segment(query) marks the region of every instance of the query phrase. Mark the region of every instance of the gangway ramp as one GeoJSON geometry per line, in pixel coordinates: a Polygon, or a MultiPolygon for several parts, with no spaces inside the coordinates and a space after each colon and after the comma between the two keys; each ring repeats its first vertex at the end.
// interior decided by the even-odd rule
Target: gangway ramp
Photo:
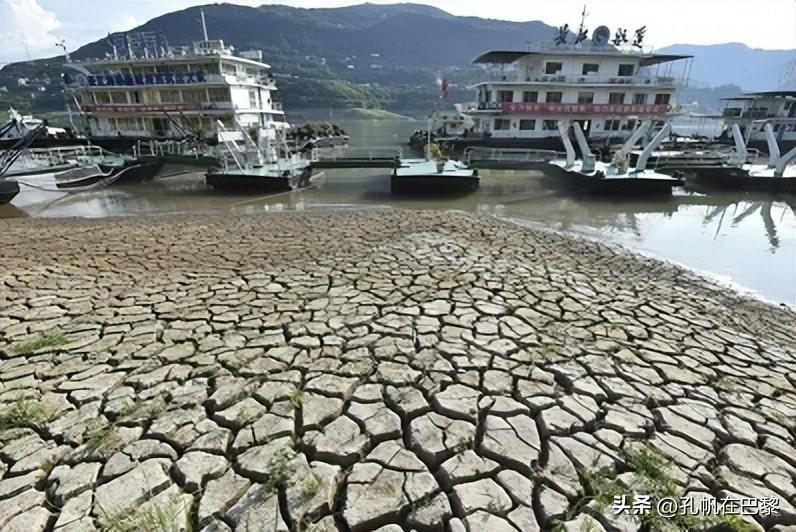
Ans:
{"type": "Polygon", "coordinates": [[[475,146],[466,149],[464,153],[465,163],[472,167],[486,169],[539,169],[544,165],[555,159],[563,159],[565,154],[551,150],[528,149],[518,148],[494,148],[475,146]]]}
{"type": "Polygon", "coordinates": [[[380,149],[334,148],[331,153],[327,153],[324,148],[313,150],[310,164],[312,169],[319,169],[388,168],[393,169],[400,167],[401,151],[396,149],[380,149]]]}

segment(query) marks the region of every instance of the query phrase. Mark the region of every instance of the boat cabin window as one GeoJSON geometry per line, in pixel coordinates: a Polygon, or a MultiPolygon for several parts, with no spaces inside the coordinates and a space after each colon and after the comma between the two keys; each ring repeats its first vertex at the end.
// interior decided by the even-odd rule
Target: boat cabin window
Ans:
{"type": "Polygon", "coordinates": [[[538,92],[536,91],[523,91],[523,102],[530,103],[539,101],[538,100],[538,92]]]}
{"type": "Polygon", "coordinates": [[[112,103],[124,104],[128,103],[126,92],[120,91],[111,91],[110,94],[112,103]]]}
{"type": "Polygon", "coordinates": [[[494,130],[506,130],[510,129],[510,120],[506,119],[495,119],[494,122],[494,130]]]}
{"type": "Polygon", "coordinates": [[[662,105],[669,104],[671,95],[667,93],[661,93],[655,95],[655,102],[654,100],[655,105],[662,105]]]}
{"type": "Polygon", "coordinates": [[[592,104],[594,100],[594,93],[592,92],[580,92],[578,95],[578,103],[581,104],[592,104]]]}
{"type": "Polygon", "coordinates": [[[609,93],[609,104],[623,104],[624,102],[625,93],[619,92],[611,92],[613,93],[609,93]]]}
{"type": "Polygon", "coordinates": [[[230,64],[226,63],[222,63],[222,70],[223,74],[230,74],[234,75],[237,73],[237,69],[235,65],[230,64]]]}
{"type": "Polygon", "coordinates": [[[101,104],[106,103],[111,103],[111,97],[109,93],[107,92],[95,92],[94,95],[95,103],[101,104]]]}
{"type": "Polygon", "coordinates": [[[604,130],[609,131],[616,131],[620,129],[620,120],[606,120],[604,126],[604,130]]]}
{"type": "Polygon", "coordinates": [[[542,124],[542,129],[545,130],[556,130],[557,128],[557,121],[555,120],[544,120],[542,124]]]}
{"type": "Polygon", "coordinates": [[[559,92],[553,91],[555,92],[547,92],[546,95],[546,103],[561,103],[562,99],[562,92],[558,91],[559,92]]]}
{"type": "Polygon", "coordinates": [[[180,94],[178,90],[161,90],[160,93],[160,103],[175,103],[180,102],[180,94]]]}
{"type": "Polygon", "coordinates": [[[639,105],[643,105],[647,103],[647,94],[643,93],[637,93],[639,94],[634,94],[633,101],[634,104],[639,105]]]}
{"type": "Polygon", "coordinates": [[[512,102],[513,100],[513,91],[509,90],[501,90],[497,91],[497,100],[500,102],[512,102]]]}
{"type": "Polygon", "coordinates": [[[184,102],[200,102],[204,101],[205,94],[205,90],[191,89],[182,89],[182,98],[184,102]]]}
{"type": "Polygon", "coordinates": [[[599,72],[599,66],[598,64],[594,64],[584,63],[582,69],[582,75],[586,75],[599,72]]]}
{"type": "Polygon", "coordinates": [[[618,76],[631,76],[634,74],[635,66],[632,64],[620,64],[618,68],[618,76]]]}
{"type": "Polygon", "coordinates": [[[534,130],[535,128],[536,121],[532,119],[521,119],[519,122],[519,129],[522,130],[534,130]]]}
{"type": "Polygon", "coordinates": [[[228,88],[209,88],[208,91],[208,100],[211,102],[230,102],[230,93],[228,88]]]}
{"type": "Polygon", "coordinates": [[[545,65],[545,74],[556,74],[562,70],[563,66],[561,62],[547,62],[545,65]]]}
{"type": "Polygon", "coordinates": [[[632,119],[625,122],[625,123],[622,127],[623,130],[632,130],[634,129],[636,124],[636,120],[632,119]]]}

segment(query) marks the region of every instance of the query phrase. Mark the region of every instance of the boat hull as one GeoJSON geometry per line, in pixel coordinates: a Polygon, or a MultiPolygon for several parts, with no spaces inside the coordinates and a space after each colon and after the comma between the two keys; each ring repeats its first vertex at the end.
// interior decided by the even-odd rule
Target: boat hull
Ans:
{"type": "Polygon", "coordinates": [[[602,178],[590,176],[577,172],[569,171],[556,167],[558,170],[555,174],[555,180],[570,188],[593,195],[637,197],[642,196],[652,196],[671,195],[673,187],[685,184],[681,179],[663,179],[634,177],[612,178],[602,178]]]}
{"type": "Polygon", "coordinates": [[[292,190],[291,177],[277,177],[254,175],[213,172],[206,173],[206,184],[217,190],[236,192],[256,192],[267,193],[286,192],[292,190]]]}
{"type": "Polygon", "coordinates": [[[717,166],[715,167],[705,167],[693,168],[688,171],[688,178],[698,184],[708,185],[712,187],[736,190],[764,192],[772,192],[796,194],[796,177],[784,177],[750,176],[748,171],[742,168],[717,166]]]}
{"type": "Polygon", "coordinates": [[[5,176],[10,177],[24,177],[44,174],[61,172],[78,167],[76,163],[66,163],[66,164],[26,169],[8,172],[5,176]]]}
{"type": "Polygon", "coordinates": [[[422,175],[400,176],[393,175],[391,178],[391,190],[393,193],[406,194],[466,194],[474,192],[479,188],[480,180],[479,176],[456,176],[422,175]]]}
{"type": "Polygon", "coordinates": [[[14,198],[20,191],[19,185],[16,181],[8,179],[0,179],[0,204],[6,204],[11,202],[14,198]]]}
{"type": "Polygon", "coordinates": [[[65,189],[80,188],[94,185],[104,180],[109,180],[118,175],[118,178],[113,180],[111,184],[130,184],[139,183],[153,179],[163,165],[162,161],[152,160],[150,161],[129,161],[123,166],[114,166],[102,164],[98,164],[101,174],[89,176],[83,179],[77,179],[64,182],[56,182],[57,189],[65,189]]]}

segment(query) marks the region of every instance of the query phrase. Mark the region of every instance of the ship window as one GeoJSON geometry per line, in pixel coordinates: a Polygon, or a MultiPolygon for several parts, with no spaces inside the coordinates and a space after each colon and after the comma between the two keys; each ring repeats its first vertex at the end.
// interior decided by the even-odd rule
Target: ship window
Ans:
{"type": "Polygon", "coordinates": [[[618,75],[621,76],[631,76],[635,73],[634,72],[635,69],[633,64],[620,64],[618,68],[618,75]]]}
{"type": "Polygon", "coordinates": [[[619,130],[620,126],[620,120],[606,120],[604,126],[604,130],[609,131],[614,131],[619,130]]]}
{"type": "Polygon", "coordinates": [[[257,98],[257,94],[255,90],[251,89],[249,91],[249,100],[250,108],[257,108],[258,106],[257,98]]]}
{"type": "Polygon", "coordinates": [[[510,120],[506,119],[495,119],[494,122],[494,130],[506,130],[510,129],[510,120]]]}
{"type": "Polygon", "coordinates": [[[523,91],[523,102],[537,102],[538,100],[538,92],[536,91],[523,91]]]}
{"type": "Polygon", "coordinates": [[[208,91],[208,98],[210,102],[230,102],[230,94],[228,88],[209,88],[208,91]]]}
{"type": "Polygon", "coordinates": [[[204,90],[186,90],[188,89],[182,91],[182,98],[183,102],[202,102],[204,99],[204,90]]]}
{"type": "Polygon", "coordinates": [[[110,96],[108,92],[95,92],[94,94],[95,102],[99,104],[107,103],[111,103],[111,101],[110,96]]]}
{"type": "Polygon", "coordinates": [[[237,73],[237,70],[235,66],[227,63],[222,63],[222,73],[225,74],[231,74],[233,75],[237,73]]]}
{"type": "Polygon", "coordinates": [[[636,120],[631,119],[626,122],[625,123],[622,127],[623,130],[632,130],[634,129],[636,124],[636,120]]]}
{"type": "Polygon", "coordinates": [[[501,90],[497,91],[497,98],[499,102],[512,102],[513,100],[513,91],[507,90],[501,90]]]}
{"type": "Polygon", "coordinates": [[[581,104],[592,104],[594,99],[594,93],[592,92],[580,92],[578,95],[578,103],[581,104]]]}
{"type": "Polygon", "coordinates": [[[542,129],[545,130],[556,130],[557,128],[557,121],[555,120],[544,120],[542,124],[542,129]]]}
{"type": "Polygon", "coordinates": [[[160,93],[160,103],[171,103],[180,102],[180,98],[179,91],[175,90],[161,90],[160,93]]]}
{"type": "Polygon", "coordinates": [[[563,66],[561,62],[547,62],[545,65],[545,74],[554,74],[559,72],[562,70],[563,66]]]}
{"type": "Polygon", "coordinates": [[[655,105],[664,105],[669,104],[671,95],[666,93],[655,94],[655,105]]]}
{"type": "Polygon", "coordinates": [[[609,93],[609,104],[623,104],[624,102],[625,93],[609,93]]]}
{"type": "Polygon", "coordinates": [[[599,65],[597,64],[592,64],[584,63],[582,69],[582,75],[586,75],[599,72],[599,65]]]}
{"type": "Polygon", "coordinates": [[[519,129],[522,130],[534,130],[535,128],[535,120],[529,119],[521,119],[519,122],[519,129]]]}
{"type": "Polygon", "coordinates": [[[643,93],[638,93],[640,94],[634,94],[633,103],[637,105],[642,105],[647,103],[647,95],[643,93]]]}
{"type": "Polygon", "coordinates": [[[546,95],[546,102],[549,103],[561,103],[562,99],[562,92],[547,92],[546,95]]]}
{"type": "Polygon", "coordinates": [[[124,92],[111,92],[110,94],[112,103],[117,103],[124,104],[128,103],[126,93],[124,92]]]}

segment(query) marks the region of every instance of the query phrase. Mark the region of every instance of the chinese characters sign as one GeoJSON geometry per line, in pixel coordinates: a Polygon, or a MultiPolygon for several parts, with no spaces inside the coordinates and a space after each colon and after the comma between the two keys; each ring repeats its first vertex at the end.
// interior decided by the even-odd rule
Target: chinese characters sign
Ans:
{"type": "Polygon", "coordinates": [[[199,102],[185,102],[183,103],[153,104],[96,104],[86,105],[82,108],[87,112],[105,112],[110,113],[139,112],[143,113],[148,112],[173,112],[199,110],[203,107],[199,102]]]}
{"type": "Polygon", "coordinates": [[[205,71],[194,71],[196,72],[178,73],[146,73],[128,74],[124,73],[92,75],[87,76],[88,86],[122,86],[145,85],[159,85],[205,83],[207,81],[205,71]]]}
{"type": "Polygon", "coordinates": [[[547,114],[554,115],[565,115],[569,114],[586,115],[663,115],[669,110],[669,105],[613,104],[573,104],[522,102],[502,102],[502,111],[506,113],[529,113],[543,115],[547,114]]]}

